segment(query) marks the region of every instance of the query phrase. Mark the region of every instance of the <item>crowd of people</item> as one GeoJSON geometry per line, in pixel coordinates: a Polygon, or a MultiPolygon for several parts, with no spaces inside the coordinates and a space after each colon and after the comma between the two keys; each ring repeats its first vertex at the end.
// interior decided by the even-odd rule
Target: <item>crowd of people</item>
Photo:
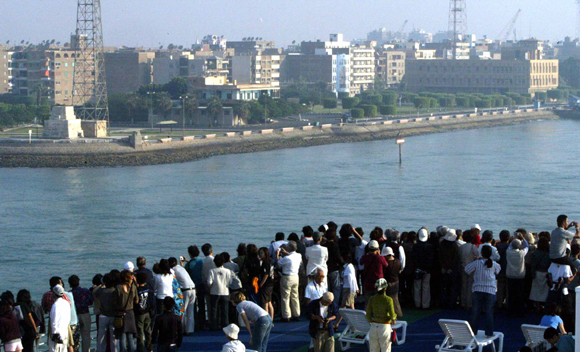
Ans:
{"type": "Polygon", "coordinates": [[[215,254],[210,243],[188,246],[188,257],[161,259],[148,270],[145,257],[138,257],[135,265],[128,261],[122,269],[95,275],[90,286],[83,287],[77,275],[68,277],[69,291],[60,277],[49,278],[50,289],[42,297],[40,305],[32,300],[29,290],[20,290],[16,297],[8,290],[0,296],[0,336],[6,352],[36,352],[40,335],[46,333],[50,352],[89,352],[91,340],[91,306],[96,317],[98,352],[150,352],[177,352],[184,337],[200,330],[223,330],[227,341],[222,350],[228,352],[245,351],[245,345],[237,338],[241,328],[246,327],[250,337],[249,346],[255,351],[266,352],[270,333],[278,313],[280,317],[275,324],[308,319],[312,351],[334,351],[334,334],[342,319],[338,308],[366,310],[370,326],[370,351],[390,351],[393,335],[391,327],[407,308],[426,310],[434,308],[471,310],[470,325],[475,332],[481,324],[489,337],[493,334],[494,309],[504,309],[517,318],[529,310],[545,314],[538,324],[548,326],[545,337],[555,351],[570,352],[567,332],[574,331],[574,289],[580,282],[576,275],[580,266],[580,225],[561,214],[557,219],[557,228],[551,232],[532,233],[520,228],[512,233],[506,230],[500,232],[497,241],[491,230],[483,231],[477,224],[463,231],[442,226],[431,232],[425,227],[407,232],[374,227],[366,239],[362,228],[330,222],[315,230],[309,226],[303,227],[301,235],[277,233],[273,241],[264,247],[240,243],[234,259],[227,252],[215,254]]]}

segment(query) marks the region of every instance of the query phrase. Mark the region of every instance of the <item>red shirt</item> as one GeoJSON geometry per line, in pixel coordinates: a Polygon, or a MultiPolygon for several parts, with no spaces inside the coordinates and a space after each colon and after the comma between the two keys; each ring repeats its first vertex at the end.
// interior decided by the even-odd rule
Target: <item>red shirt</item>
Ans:
{"type": "Polygon", "coordinates": [[[361,265],[364,265],[364,271],[365,271],[363,283],[363,289],[370,292],[375,291],[375,284],[377,280],[384,277],[383,270],[387,268],[388,264],[384,257],[378,254],[372,253],[374,252],[369,252],[362,257],[360,261],[361,265]]]}

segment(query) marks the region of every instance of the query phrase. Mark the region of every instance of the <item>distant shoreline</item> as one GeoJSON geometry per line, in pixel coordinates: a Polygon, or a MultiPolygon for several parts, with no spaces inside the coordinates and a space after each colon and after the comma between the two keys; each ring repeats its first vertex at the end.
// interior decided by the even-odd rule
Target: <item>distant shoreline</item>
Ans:
{"type": "Polygon", "coordinates": [[[191,162],[219,155],[238,154],[340,143],[348,143],[392,139],[398,135],[407,136],[443,132],[461,129],[483,128],[520,123],[540,119],[559,119],[561,114],[551,111],[534,111],[505,115],[492,115],[442,119],[424,118],[417,122],[411,119],[384,125],[354,125],[317,127],[307,130],[290,129],[290,131],[277,131],[267,130],[263,134],[254,132],[250,135],[241,135],[185,141],[175,141],[167,143],[158,143],[147,146],[142,150],[137,150],[127,145],[116,143],[74,144],[22,145],[0,145],[0,167],[13,168],[19,167],[40,168],[120,167],[125,166],[139,166],[191,162]]]}

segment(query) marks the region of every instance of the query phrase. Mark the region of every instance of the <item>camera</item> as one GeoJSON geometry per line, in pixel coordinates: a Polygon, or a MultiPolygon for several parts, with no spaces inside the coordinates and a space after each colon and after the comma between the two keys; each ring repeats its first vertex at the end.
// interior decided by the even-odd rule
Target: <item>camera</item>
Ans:
{"type": "Polygon", "coordinates": [[[62,339],[62,338],[59,333],[56,333],[52,335],[51,340],[57,344],[62,344],[65,342],[62,339]]]}

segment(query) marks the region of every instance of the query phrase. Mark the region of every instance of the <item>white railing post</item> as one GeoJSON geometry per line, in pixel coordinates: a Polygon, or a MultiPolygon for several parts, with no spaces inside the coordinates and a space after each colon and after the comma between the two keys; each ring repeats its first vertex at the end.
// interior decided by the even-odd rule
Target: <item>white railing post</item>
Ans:
{"type": "Polygon", "coordinates": [[[575,288],[576,300],[577,304],[576,305],[575,320],[577,323],[575,325],[575,338],[576,336],[575,345],[575,351],[580,351],[580,325],[578,322],[580,322],[580,304],[577,303],[580,302],[580,286],[575,288]]]}

